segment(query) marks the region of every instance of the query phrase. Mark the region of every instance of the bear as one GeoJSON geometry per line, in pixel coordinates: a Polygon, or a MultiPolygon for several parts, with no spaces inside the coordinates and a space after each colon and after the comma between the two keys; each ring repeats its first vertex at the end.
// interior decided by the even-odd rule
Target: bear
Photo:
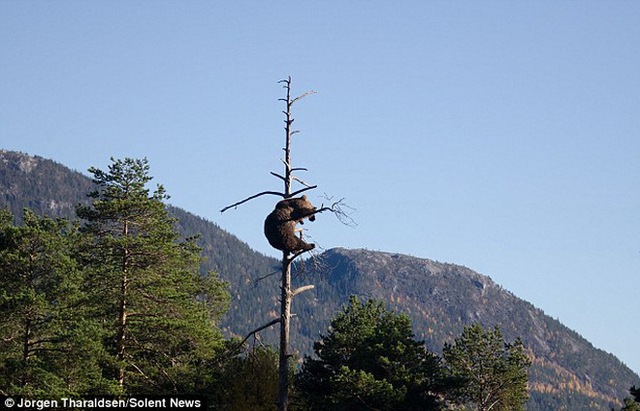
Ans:
{"type": "Polygon", "coordinates": [[[307,218],[311,221],[315,221],[315,215],[316,207],[303,196],[296,198],[291,198],[279,201],[276,205],[274,210],[266,217],[264,225],[264,233],[271,246],[282,251],[294,253],[300,251],[308,251],[314,248],[315,244],[306,243],[300,238],[296,236],[296,223],[303,224],[303,219],[307,218]]]}

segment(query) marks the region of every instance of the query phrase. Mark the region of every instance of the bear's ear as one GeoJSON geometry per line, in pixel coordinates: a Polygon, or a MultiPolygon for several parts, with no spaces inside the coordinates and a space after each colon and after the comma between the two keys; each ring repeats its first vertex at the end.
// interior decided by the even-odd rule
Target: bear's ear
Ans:
{"type": "Polygon", "coordinates": [[[304,201],[307,201],[307,199],[306,195],[302,195],[300,199],[304,201]]]}

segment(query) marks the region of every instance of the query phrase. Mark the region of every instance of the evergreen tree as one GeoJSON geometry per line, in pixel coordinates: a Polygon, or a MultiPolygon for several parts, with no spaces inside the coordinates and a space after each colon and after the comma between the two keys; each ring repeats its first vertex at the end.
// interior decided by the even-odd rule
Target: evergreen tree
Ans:
{"type": "Polygon", "coordinates": [[[13,226],[13,216],[5,211],[0,214],[0,327],[2,331],[0,342],[0,386],[6,394],[27,396],[31,397],[73,395],[84,393],[91,387],[105,387],[97,361],[100,350],[100,333],[96,323],[86,318],[81,290],[82,274],[73,257],[72,245],[80,240],[77,232],[63,219],[55,220],[45,217],[39,217],[26,208],[22,216],[23,226],[13,226]]]}
{"type": "MultiPolygon", "coordinates": [[[[623,406],[620,411],[640,411],[640,388],[637,388],[635,385],[630,388],[630,393],[633,397],[628,397],[623,400],[623,406]]],[[[615,411],[614,409],[611,410],[615,411]]]]}
{"type": "Polygon", "coordinates": [[[525,354],[523,344],[519,339],[514,343],[506,343],[503,339],[503,335],[498,327],[485,332],[479,323],[465,328],[461,336],[455,340],[454,344],[445,344],[443,355],[448,369],[454,377],[462,379],[464,385],[458,391],[458,401],[474,410],[483,411],[509,411],[524,410],[524,404],[528,398],[527,389],[529,360],[525,354]]]}
{"type": "Polygon", "coordinates": [[[640,403],[636,401],[632,398],[628,397],[623,400],[623,406],[620,411],[640,411],[640,403]]]}
{"type": "Polygon", "coordinates": [[[443,393],[443,380],[439,358],[425,349],[424,344],[413,339],[410,320],[407,316],[388,311],[382,302],[369,300],[364,304],[353,295],[348,303],[332,321],[329,333],[313,345],[318,359],[305,358],[302,370],[298,378],[298,385],[302,396],[308,399],[310,409],[353,410],[367,409],[390,410],[436,410],[442,408],[439,399],[443,393]]]}
{"type": "Polygon", "coordinates": [[[105,346],[107,351],[106,364],[122,393],[196,393],[204,383],[204,366],[222,344],[223,339],[215,323],[229,300],[225,286],[213,272],[204,277],[199,275],[200,259],[199,250],[193,238],[181,241],[163,201],[168,198],[160,184],[152,193],[146,186],[151,180],[147,159],[113,160],[107,172],[94,168],[90,169],[98,189],[89,194],[93,201],[91,206],[77,208],[78,215],[84,219],[83,231],[92,236],[83,256],[90,271],[88,290],[96,315],[106,326],[105,346]]]}
{"type": "Polygon", "coordinates": [[[217,397],[213,408],[231,411],[243,411],[247,410],[258,411],[277,411],[278,387],[278,352],[270,347],[257,347],[245,353],[240,354],[228,360],[221,368],[220,383],[217,388],[217,397]]]}

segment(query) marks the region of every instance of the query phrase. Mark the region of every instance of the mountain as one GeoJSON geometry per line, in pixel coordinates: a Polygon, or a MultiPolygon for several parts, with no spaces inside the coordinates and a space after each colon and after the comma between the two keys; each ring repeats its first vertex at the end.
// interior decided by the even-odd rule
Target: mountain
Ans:
{"type": "MultiPolygon", "coordinates": [[[[488,277],[461,266],[403,255],[365,250],[333,249],[296,264],[293,287],[313,283],[316,289],[301,294],[293,301],[292,345],[298,352],[298,358],[311,352],[312,342],[326,332],[329,320],[351,294],[384,300],[389,306],[410,316],[417,339],[423,339],[430,350],[440,353],[445,342],[450,342],[461,333],[463,326],[479,321],[484,326],[499,325],[508,341],[521,337],[533,360],[530,376],[531,399],[527,407],[529,411],[584,410],[609,410],[613,406],[619,407],[621,398],[627,396],[629,386],[640,383],[640,378],[614,356],[596,348],[578,334],[532,305],[500,287],[488,277]]],[[[169,208],[178,221],[178,227],[184,235],[200,234],[200,244],[207,260],[202,271],[215,270],[229,283],[233,299],[223,327],[229,335],[243,335],[276,317],[279,310],[278,275],[268,276],[279,268],[279,261],[254,251],[239,239],[210,222],[177,208],[169,208]]],[[[89,177],[49,160],[20,153],[0,150],[0,206],[9,208],[18,217],[23,207],[28,207],[41,214],[73,217],[76,204],[87,202],[87,193],[94,188],[89,177]]],[[[260,332],[263,341],[275,344],[277,340],[277,329],[260,332]]]]}
{"type": "MultiPolygon", "coordinates": [[[[595,348],[585,339],[532,305],[500,287],[488,277],[477,273],[466,267],[398,254],[360,250],[334,249],[323,254],[324,266],[332,268],[325,275],[309,274],[306,279],[316,278],[316,295],[305,303],[310,306],[309,313],[323,319],[332,314],[335,305],[327,302],[332,300],[343,301],[352,293],[383,300],[390,306],[409,315],[417,338],[425,341],[428,349],[440,353],[444,342],[450,342],[461,333],[464,326],[477,322],[486,327],[500,326],[506,339],[511,341],[520,336],[533,359],[533,364],[530,370],[530,385],[532,396],[527,410],[582,410],[593,409],[610,410],[612,405],[628,394],[628,389],[639,377],[612,355],[595,348]]],[[[317,326],[320,330],[327,329],[321,320],[317,326]]]]}
{"type": "Polygon", "coordinates": [[[72,171],[53,161],[34,156],[4,150],[0,150],[0,205],[7,206],[14,215],[20,220],[22,216],[22,209],[27,207],[40,214],[46,214],[52,217],[63,217],[74,215],[76,204],[88,202],[86,194],[94,189],[91,179],[77,172],[72,171]]]}

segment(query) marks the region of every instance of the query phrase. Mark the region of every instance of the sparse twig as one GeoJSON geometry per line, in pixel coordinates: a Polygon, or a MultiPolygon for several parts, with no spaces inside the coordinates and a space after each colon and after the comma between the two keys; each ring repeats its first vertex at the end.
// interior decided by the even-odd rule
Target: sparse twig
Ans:
{"type": "MultiPolygon", "coordinates": [[[[351,214],[356,209],[348,205],[344,202],[345,198],[342,198],[337,201],[333,202],[330,207],[321,207],[334,213],[340,222],[343,224],[353,228],[357,226],[357,224],[353,218],[352,219],[351,214]]],[[[323,197],[329,201],[333,201],[333,198],[326,195],[323,197]]]]}

